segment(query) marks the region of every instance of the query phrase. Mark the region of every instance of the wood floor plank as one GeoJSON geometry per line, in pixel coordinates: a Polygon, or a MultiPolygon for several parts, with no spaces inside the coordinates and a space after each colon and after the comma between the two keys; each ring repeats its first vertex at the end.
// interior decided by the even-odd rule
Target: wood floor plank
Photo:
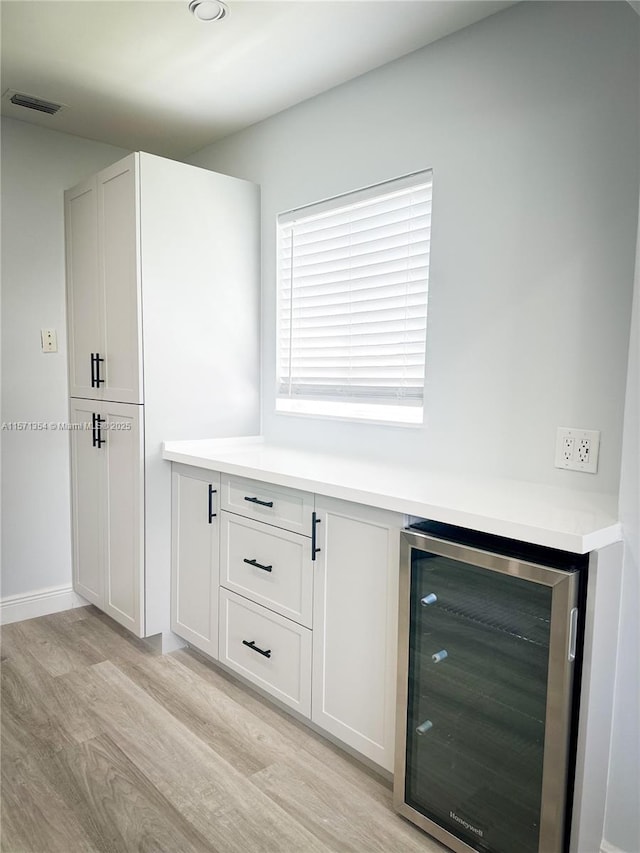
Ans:
{"type": "Polygon", "coordinates": [[[54,786],[50,785],[41,771],[38,763],[33,757],[25,760],[8,761],[3,758],[2,768],[0,839],[0,849],[5,853],[72,853],[99,853],[99,849],[93,845],[89,836],[85,833],[72,808],[68,807],[54,786]]]}
{"type": "Polygon", "coordinates": [[[118,662],[118,667],[134,682],[206,744],[233,766],[236,771],[248,777],[271,764],[286,746],[285,740],[261,718],[221,692],[175,660],[170,654],[144,663],[118,662]]]}
{"type": "Polygon", "coordinates": [[[43,668],[52,676],[62,675],[75,669],[81,669],[106,659],[104,652],[81,642],[74,641],[73,626],[82,624],[82,620],[70,621],[54,618],[57,614],[7,626],[13,628],[16,636],[12,639],[14,643],[20,641],[25,645],[43,668]]]}
{"type": "Polygon", "coordinates": [[[108,735],[102,736],[59,752],[43,762],[43,770],[50,784],[54,785],[66,804],[72,804],[76,816],[88,837],[101,853],[122,853],[126,851],[148,851],[152,853],[220,853],[171,804],[117,746],[108,735]]]}
{"type": "Polygon", "coordinates": [[[334,745],[189,649],[161,656],[92,607],[6,626],[3,640],[2,746],[3,792],[2,853],[259,853],[431,853],[444,849],[392,811],[390,784],[334,745]]]}
{"type": "Polygon", "coordinates": [[[392,850],[407,853],[441,853],[442,847],[435,842],[425,842],[425,835],[413,825],[393,816],[390,791],[387,804],[376,803],[345,781],[336,773],[319,774],[316,767],[300,762],[293,766],[289,761],[281,761],[256,774],[251,780],[287,813],[321,840],[334,853],[387,853],[392,850]]]}
{"type": "MultiPolygon", "coordinates": [[[[357,779],[356,792],[364,788],[369,804],[373,793],[378,802],[388,809],[391,802],[391,789],[381,778],[364,773],[361,765],[346,757],[325,739],[308,728],[277,712],[269,701],[257,695],[249,696],[248,691],[237,683],[227,685],[234,698],[183,664],[184,655],[171,654],[138,664],[118,663],[119,668],[200,738],[244,775],[253,775],[275,763],[286,762],[292,772],[303,768],[324,778],[328,777],[345,793],[353,778],[357,779]],[[352,773],[339,772],[345,763],[352,773]],[[367,783],[362,785],[363,774],[367,783]]],[[[221,676],[223,682],[229,681],[221,676]]]]}
{"type": "Polygon", "coordinates": [[[30,644],[25,645],[24,639],[21,634],[22,626],[26,623],[11,623],[0,627],[0,658],[2,662],[10,661],[21,654],[28,651],[30,644]]]}
{"type": "Polygon", "coordinates": [[[71,636],[74,642],[82,644],[86,647],[93,649],[96,654],[102,655],[101,660],[123,660],[136,661],[145,660],[151,657],[159,656],[159,652],[154,650],[142,640],[133,635],[97,609],[92,606],[86,609],[87,613],[84,620],[75,624],[71,627],[71,636]]]}
{"type": "Polygon", "coordinates": [[[368,789],[366,794],[328,764],[334,752],[325,741],[320,741],[328,755],[324,763],[304,747],[311,741],[317,741],[319,737],[304,727],[294,746],[291,741],[290,726],[286,738],[265,719],[265,701],[259,700],[256,712],[245,707],[246,691],[242,690],[240,702],[234,700],[182,665],[174,654],[137,665],[119,665],[128,676],[241,772],[246,773],[252,762],[264,765],[252,775],[251,781],[332,850],[344,852],[371,849],[372,853],[400,849],[408,851],[440,850],[437,846],[425,848],[423,834],[408,822],[389,819],[392,808],[392,792],[385,785],[380,785],[381,797],[373,801],[368,789]],[[354,821],[354,814],[360,815],[361,821],[354,821]]]}
{"type": "Polygon", "coordinates": [[[252,690],[246,688],[230,675],[212,665],[196,651],[186,649],[172,653],[170,657],[178,661],[204,682],[210,685],[220,694],[229,698],[255,715],[266,726],[277,732],[292,749],[309,757],[313,757],[327,769],[339,772],[342,777],[380,803],[388,804],[392,785],[386,780],[325,738],[319,735],[278,707],[252,690]]]}
{"type": "Polygon", "coordinates": [[[0,687],[2,698],[2,735],[1,739],[3,762],[9,758],[23,757],[31,755],[48,755],[73,743],[73,738],[51,710],[50,698],[43,694],[42,684],[32,673],[21,668],[15,660],[6,660],[2,665],[0,687]]]}
{"type": "Polygon", "coordinates": [[[73,678],[77,689],[85,692],[110,736],[125,754],[212,845],[230,853],[244,853],[248,850],[260,850],[264,853],[303,850],[307,853],[326,853],[326,849],[314,837],[252,785],[227,762],[190,732],[184,725],[154,701],[110,661],[94,665],[83,676],[83,684],[78,673],[71,673],[67,678],[73,678]],[[220,820],[220,815],[228,814],[230,802],[234,805],[234,823],[240,824],[232,829],[220,820]]]}
{"type": "Polygon", "coordinates": [[[77,697],[68,690],[63,681],[49,674],[35,655],[39,645],[29,643],[31,631],[35,626],[26,629],[27,623],[23,623],[23,632],[18,634],[14,625],[4,626],[2,630],[4,656],[1,675],[3,724],[1,738],[5,754],[14,755],[25,753],[47,754],[70,744],[94,737],[102,731],[94,715],[78,703],[77,697]],[[8,749],[9,741],[13,741],[13,749],[8,749]]]}

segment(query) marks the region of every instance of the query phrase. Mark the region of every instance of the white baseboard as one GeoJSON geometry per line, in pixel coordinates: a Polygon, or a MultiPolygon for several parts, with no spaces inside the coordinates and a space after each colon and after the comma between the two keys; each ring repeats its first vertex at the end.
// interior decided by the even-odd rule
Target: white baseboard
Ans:
{"type": "Polygon", "coordinates": [[[73,591],[70,585],[55,587],[38,590],[28,594],[11,596],[0,599],[0,624],[8,624],[58,612],[77,607],[85,606],[90,603],[73,591]]]}
{"type": "Polygon", "coordinates": [[[617,847],[603,839],[601,844],[600,853],[626,853],[622,849],[617,847]]]}

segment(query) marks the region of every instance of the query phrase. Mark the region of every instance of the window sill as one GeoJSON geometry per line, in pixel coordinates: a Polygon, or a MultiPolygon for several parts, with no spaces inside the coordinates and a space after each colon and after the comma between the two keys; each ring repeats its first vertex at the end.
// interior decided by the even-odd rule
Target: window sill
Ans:
{"type": "Polygon", "coordinates": [[[276,413],[281,414],[335,420],[349,421],[406,427],[419,427],[423,425],[423,407],[418,407],[334,402],[286,399],[276,399],[276,413]]]}

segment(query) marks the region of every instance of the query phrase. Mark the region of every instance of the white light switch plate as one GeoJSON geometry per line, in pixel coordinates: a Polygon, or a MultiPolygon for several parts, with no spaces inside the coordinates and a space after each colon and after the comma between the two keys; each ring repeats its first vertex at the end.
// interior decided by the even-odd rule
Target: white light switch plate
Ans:
{"type": "Polygon", "coordinates": [[[555,460],[555,467],[591,473],[597,472],[600,435],[600,431],[558,427],[557,434],[555,460]]]}

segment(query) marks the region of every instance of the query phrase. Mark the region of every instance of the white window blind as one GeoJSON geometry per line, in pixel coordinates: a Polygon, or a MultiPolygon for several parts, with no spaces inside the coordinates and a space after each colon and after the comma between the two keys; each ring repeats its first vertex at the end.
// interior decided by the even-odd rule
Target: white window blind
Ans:
{"type": "Polygon", "coordinates": [[[278,216],[278,401],[297,400],[361,403],[387,407],[422,407],[425,370],[426,327],[431,218],[432,172],[414,174],[278,216]]]}

